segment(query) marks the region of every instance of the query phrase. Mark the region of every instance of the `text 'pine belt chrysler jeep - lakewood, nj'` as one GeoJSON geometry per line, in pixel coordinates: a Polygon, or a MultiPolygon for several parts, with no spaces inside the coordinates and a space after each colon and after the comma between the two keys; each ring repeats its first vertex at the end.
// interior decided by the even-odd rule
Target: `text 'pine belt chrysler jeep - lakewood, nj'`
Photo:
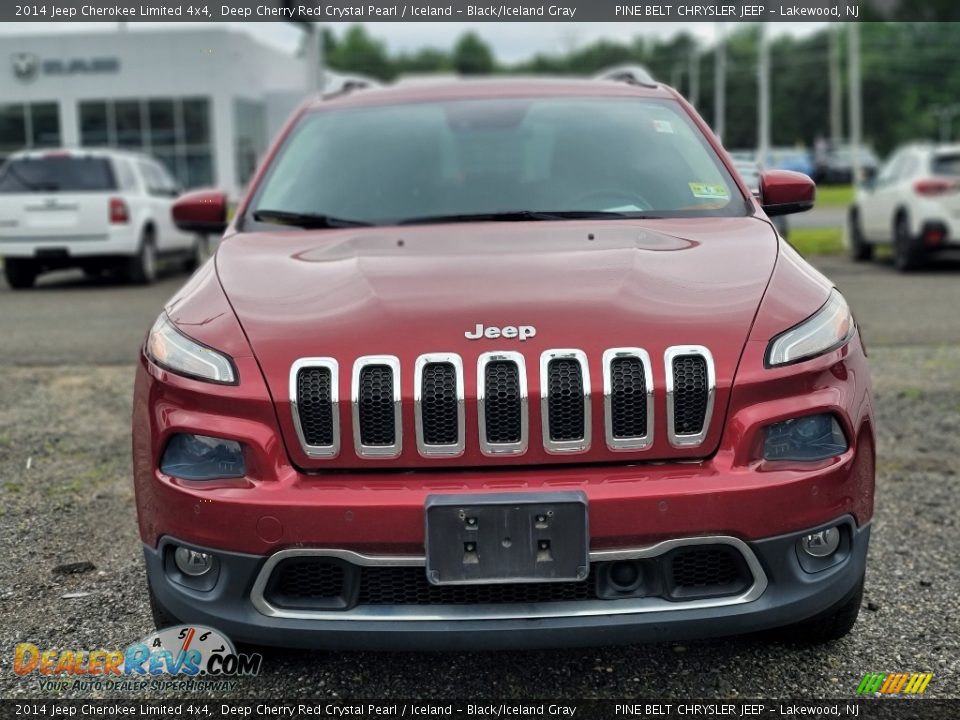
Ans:
{"type": "Polygon", "coordinates": [[[864,347],[844,297],[779,238],[767,216],[811,208],[815,189],[809,178],[785,171],[764,173],[755,199],[710,130],[679,94],[634,71],[591,80],[509,79],[342,89],[303,105],[281,134],[228,225],[224,194],[201,190],[180,198],[172,212],[182,231],[225,233],[216,253],[169,303],[147,335],[137,375],[133,421],[134,482],[152,604],[158,626],[184,622],[211,625],[239,642],[318,648],[511,648],[657,641],[771,630],[810,641],[829,641],[850,631],[861,601],[874,491],[874,411],[864,347]]]}

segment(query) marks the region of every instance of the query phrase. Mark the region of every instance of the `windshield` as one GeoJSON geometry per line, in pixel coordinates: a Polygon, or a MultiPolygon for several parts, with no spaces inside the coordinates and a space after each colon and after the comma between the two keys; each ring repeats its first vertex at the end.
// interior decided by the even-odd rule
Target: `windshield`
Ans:
{"type": "Polygon", "coordinates": [[[114,190],[116,186],[114,175],[108,159],[102,158],[59,156],[14,158],[0,168],[0,193],[65,192],[90,192],[114,190]]]}
{"type": "Polygon", "coordinates": [[[514,219],[552,219],[576,213],[588,217],[745,215],[747,209],[741,194],[700,132],[676,103],[645,100],[548,98],[463,100],[321,111],[306,115],[284,145],[252,202],[251,218],[297,226],[296,214],[376,224],[504,214],[514,219]],[[520,217],[518,213],[551,214],[520,217]]]}

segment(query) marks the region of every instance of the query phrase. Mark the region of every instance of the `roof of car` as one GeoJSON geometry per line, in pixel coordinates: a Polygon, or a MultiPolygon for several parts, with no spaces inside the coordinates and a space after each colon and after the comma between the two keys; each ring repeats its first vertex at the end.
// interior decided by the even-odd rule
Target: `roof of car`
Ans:
{"type": "Polygon", "coordinates": [[[18,151],[7,156],[12,159],[21,158],[34,158],[58,156],[65,157],[121,157],[129,159],[146,160],[154,160],[150,156],[143,153],[114,148],[100,147],[91,147],[69,148],[61,147],[59,148],[36,148],[18,151]]]}
{"type": "Polygon", "coordinates": [[[441,78],[435,82],[423,81],[352,89],[316,98],[307,109],[335,106],[353,106],[391,104],[435,100],[514,97],[639,97],[668,99],[678,97],[673,90],[663,85],[649,87],[622,81],[588,79],[515,77],[506,78],[458,79],[441,78]]]}

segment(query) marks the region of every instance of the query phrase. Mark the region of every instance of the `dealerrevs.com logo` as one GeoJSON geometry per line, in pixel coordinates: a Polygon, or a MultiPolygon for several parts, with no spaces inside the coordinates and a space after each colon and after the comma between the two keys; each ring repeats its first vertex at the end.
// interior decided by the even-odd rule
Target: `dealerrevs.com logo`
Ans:
{"type": "Polygon", "coordinates": [[[189,689],[230,690],[237,684],[229,678],[258,675],[263,660],[261,654],[239,654],[229,639],[217,630],[200,625],[185,625],[163,629],[122,650],[42,649],[31,643],[21,643],[16,646],[14,656],[14,672],[20,676],[37,676],[41,690],[126,690],[189,689]]]}
{"type": "Polygon", "coordinates": [[[866,673],[856,690],[858,695],[916,695],[923,694],[933,677],[931,673],[866,673]]]}

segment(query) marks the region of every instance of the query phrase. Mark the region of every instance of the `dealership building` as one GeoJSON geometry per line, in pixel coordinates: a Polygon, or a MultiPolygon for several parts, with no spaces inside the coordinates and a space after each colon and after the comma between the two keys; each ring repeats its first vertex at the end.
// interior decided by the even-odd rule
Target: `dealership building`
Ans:
{"type": "Polygon", "coordinates": [[[149,153],[164,163],[184,187],[218,186],[235,197],[248,181],[269,142],[298,103],[305,97],[314,76],[304,59],[263,44],[244,32],[227,29],[191,30],[165,28],[158,30],[115,30],[5,37],[3,43],[8,56],[6,68],[0,68],[0,159],[19,149],[53,147],[116,147],[149,153]]]}

